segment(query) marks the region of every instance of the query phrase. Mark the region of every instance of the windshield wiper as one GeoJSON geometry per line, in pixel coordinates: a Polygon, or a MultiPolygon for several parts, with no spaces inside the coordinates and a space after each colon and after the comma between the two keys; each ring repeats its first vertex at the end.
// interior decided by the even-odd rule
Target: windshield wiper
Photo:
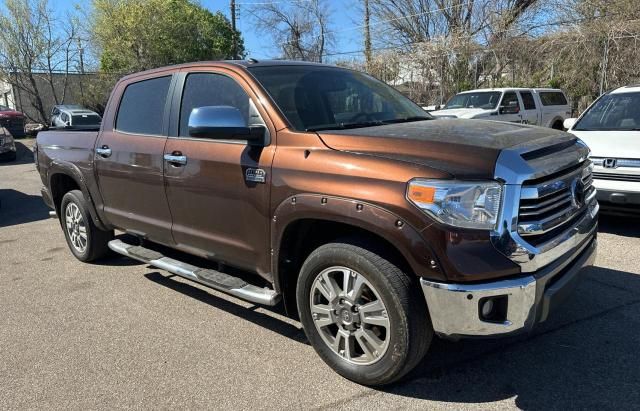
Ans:
{"type": "Polygon", "coordinates": [[[411,122],[427,120],[432,120],[433,118],[432,117],[420,116],[412,116],[408,117],[394,119],[386,120],[381,121],[385,124],[390,124],[407,122],[411,122]]]}
{"type": "Polygon", "coordinates": [[[350,123],[343,123],[331,125],[305,128],[305,131],[314,131],[335,130],[350,129],[357,128],[361,128],[374,126],[385,125],[382,121],[377,120],[373,121],[350,123]]]}

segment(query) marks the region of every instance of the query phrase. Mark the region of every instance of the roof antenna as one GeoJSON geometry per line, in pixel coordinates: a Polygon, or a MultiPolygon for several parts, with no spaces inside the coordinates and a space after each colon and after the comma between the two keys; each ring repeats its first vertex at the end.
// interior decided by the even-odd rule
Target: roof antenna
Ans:
{"type": "Polygon", "coordinates": [[[259,63],[258,62],[258,60],[254,58],[248,58],[248,62],[251,64],[259,63]]]}

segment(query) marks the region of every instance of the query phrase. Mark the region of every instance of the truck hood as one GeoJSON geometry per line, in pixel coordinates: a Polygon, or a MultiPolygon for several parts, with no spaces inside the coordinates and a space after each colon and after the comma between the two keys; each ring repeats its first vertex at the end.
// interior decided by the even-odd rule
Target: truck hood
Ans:
{"type": "Polygon", "coordinates": [[[535,127],[514,123],[480,120],[440,119],[352,129],[321,132],[319,134],[324,143],[332,149],[407,162],[443,171],[458,179],[493,179],[496,161],[501,150],[517,146],[535,145],[539,147],[548,140],[550,144],[575,138],[566,133],[548,128],[535,127]]]}
{"type": "Polygon", "coordinates": [[[640,159],[640,131],[587,131],[571,130],[570,133],[578,137],[586,143],[591,150],[591,156],[596,157],[625,158],[640,159]]]}
{"type": "Polygon", "coordinates": [[[435,117],[449,117],[464,118],[469,119],[482,114],[488,115],[493,110],[488,110],[477,108],[463,108],[461,109],[445,109],[434,111],[429,113],[435,117]]]}

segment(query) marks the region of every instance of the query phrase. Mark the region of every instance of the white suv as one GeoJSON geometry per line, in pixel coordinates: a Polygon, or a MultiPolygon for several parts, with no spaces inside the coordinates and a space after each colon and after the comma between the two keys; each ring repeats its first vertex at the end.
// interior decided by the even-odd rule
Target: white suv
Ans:
{"type": "Polygon", "coordinates": [[[616,212],[640,212],[640,85],[619,88],[601,96],[577,119],[572,118],[565,120],[564,125],[568,131],[583,140],[591,148],[591,158],[594,164],[594,184],[598,191],[597,197],[605,210],[616,212]]]}
{"type": "Polygon", "coordinates": [[[434,117],[449,118],[483,119],[514,122],[561,129],[564,119],[571,115],[571,110],[565,94],[560,89],[534,88],[495,88],[472,90],[459,93],[452,97],[442,109],[430,112],[434,117]]]}

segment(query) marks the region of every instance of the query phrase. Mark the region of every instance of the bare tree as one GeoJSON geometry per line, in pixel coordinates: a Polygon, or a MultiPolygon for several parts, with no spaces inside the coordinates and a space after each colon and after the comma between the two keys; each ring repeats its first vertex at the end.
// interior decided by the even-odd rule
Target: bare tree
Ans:
{"type": "Polygon", "coordinates": [[[289,59],[322,62],[328,46],[332,45],[334,37],[330,29],[330,23],[331,13],[325,0],[310,0],[306,1],[298,1],[291,3],[281,3],[277,2],[258,4],[250,10],[259,30],[270,36],[279,49],[283,57],[289,59]]]}
{"type": "Polygon", "coordinates": [[[0,52],[0,78],[9,83],[19,92],[26,97],[38,113],[34,116],[27,113],[32,121],[46,123],[48,114],[42,98],[45,91],[52,96],[56,104],[64,101],[67,89],[69,72],[78,52],[72,45],[78,28],[74,20],[64,23],[54,18],[47,0],[5,0],[5,13],[0,14],[0,52]],[[61,87],[55,77],[56,72],[64,74],[61,87]]]}

